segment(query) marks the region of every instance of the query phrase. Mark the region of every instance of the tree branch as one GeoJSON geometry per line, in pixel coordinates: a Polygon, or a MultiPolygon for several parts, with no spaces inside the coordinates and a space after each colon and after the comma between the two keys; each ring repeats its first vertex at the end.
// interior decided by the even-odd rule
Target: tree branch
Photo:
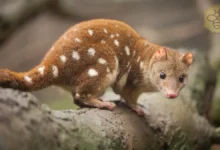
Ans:
{"type": "Polygon", "coordinates": [[[214,134],[214,128],[211,127],[205,119],[197,115],[195,111],[183,97],[179,100],[168,100],[163,98],[157,94],[148,96],[144,95],[140,98],[145,111],[148,114],[144,117],[139,117],[132,111],[123,104],[119,104],[113,112],[105,110],[83,108],[79,110],[70,110],[58,111],[50,110],[47,106],[39,104],[37,100],[32,96],[30,94],[8,89],[0,89],[0,148],[3,149],[10,150],[14,149],[19,150],[60,149],[84,149],[94,150],[99,149],[106,150],[113,149],[129,150],[136,149],[140,150],[171,149],[179,149],[183,148],[194,149],[209,148],[212,135],[214,134]]]}

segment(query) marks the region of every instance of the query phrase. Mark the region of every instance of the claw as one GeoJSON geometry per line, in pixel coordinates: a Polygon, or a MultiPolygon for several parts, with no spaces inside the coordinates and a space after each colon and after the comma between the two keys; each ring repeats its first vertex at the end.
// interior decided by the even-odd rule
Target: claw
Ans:
{"type": "Polygon", "coordinates": [[[103,108],[107,108],[109,110],[113,110],[116,106],[116,104],[112,102],[103,102],[102,105],[103,108]]]}
{"type": "Polygon", "coordinates": [[[141,107],[137,106],[133,106],[131,107],[133,111],[134,110],[139,116],[145,116],[145,112],[144,111],[141,107]]]}

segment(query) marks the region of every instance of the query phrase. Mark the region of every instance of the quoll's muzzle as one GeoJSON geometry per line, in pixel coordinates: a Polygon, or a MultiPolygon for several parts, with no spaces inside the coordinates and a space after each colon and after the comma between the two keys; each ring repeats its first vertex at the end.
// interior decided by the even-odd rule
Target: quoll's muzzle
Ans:
{"type": "Polygon", "coordinates": [[[166,95],[168,99],[169,98],[172,99],[177,97],[178,95],[176,92],[172,91],[167,91],[166,95]]]}

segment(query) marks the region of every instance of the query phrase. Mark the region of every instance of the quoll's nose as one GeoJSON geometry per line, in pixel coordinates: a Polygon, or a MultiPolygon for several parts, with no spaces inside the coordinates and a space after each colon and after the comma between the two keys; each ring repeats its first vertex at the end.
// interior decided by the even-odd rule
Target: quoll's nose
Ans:
{"type": "Polygon", "coordinates": [[[167,97],[172,99],[177,97],[177,93],[170,91],[168,92],[167,93],[167,97]]]}

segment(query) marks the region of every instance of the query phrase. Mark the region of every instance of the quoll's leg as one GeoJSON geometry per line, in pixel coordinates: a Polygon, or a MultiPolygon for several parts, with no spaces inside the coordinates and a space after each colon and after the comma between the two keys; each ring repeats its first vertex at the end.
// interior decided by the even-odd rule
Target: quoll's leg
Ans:
{"type": "Polygon", "coordinates": [[[133,88],[128,86],[125,86],[121,92],[121,95],[122,97],[125,101],[128,106],[139,115],[142,116],[146,115],[145,114],[145,112],[143,111],[142,107],[137,104],[137,101],[139,96],[142,92],[138,89],[133,88]]]}
{"type": "Polygon", "coordinates": [[[88,69],[78,78],[72,93],[73,94],[74,102],[81,107],[92,107],[96,108],[113,110],[116,105],[112,102],[107,102],[103,101],[97,97],[100,97],[106,89],[113,81],[113,78],[109,79],[105,71],[106,70],[103,66],[103,68],[92,68],[88,69]],[[104,68],[105,70],[102,69],[104,68]]]}

